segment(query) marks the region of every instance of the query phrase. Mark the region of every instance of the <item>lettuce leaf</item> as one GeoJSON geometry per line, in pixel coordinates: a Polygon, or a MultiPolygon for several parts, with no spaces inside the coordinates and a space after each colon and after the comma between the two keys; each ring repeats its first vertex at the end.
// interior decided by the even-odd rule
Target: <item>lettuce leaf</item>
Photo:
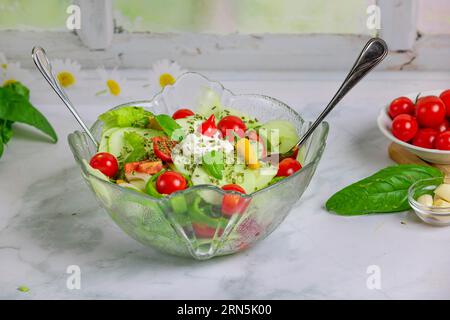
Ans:
{"type": "Polygon", "coordinates": [[[123,137],[124,141],[124,146],[121,153],[119,161],[125,163],[134,162],[144,160],[148,155],[148,147],[146,143],[146,139],[142,136],[134,132],[125,132],[123,137]]]}
{"type": "Polygon", "coordinates": [[[146,110],[141,107],[131,106],[128,106],[109,111],[104,113],[99,116],[99,119],[104,122],[103,131],[113,127],[135,127],[142,128],[146,127],[149,123],[149,117],[154,116],[151,112],[146,110]]]}

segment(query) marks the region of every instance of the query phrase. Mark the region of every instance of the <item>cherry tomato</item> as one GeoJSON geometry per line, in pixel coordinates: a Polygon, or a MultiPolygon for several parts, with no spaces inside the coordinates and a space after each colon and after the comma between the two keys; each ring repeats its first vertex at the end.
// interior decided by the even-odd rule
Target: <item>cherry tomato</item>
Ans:
{"type": "Polygon", "coordinates": [[[192,110],[188,109],[180,109],[176,111],[175,111],[173,115],[172,114],[172,118],[176,120],[176,119],[180,119],[195,115],[195,114],[192,110]]]}
{"type": "Polygon", "coordinates": [[[92,157],[90,161],[90,165],[92,168],[100,170],[102,173],[111,178],[112,178],[117,174],[118,168],[118,162],[114,155],[110,154],[111,153],[101,152],[103,153],[98,153],[92,157]]]}
{"type": "Polygon", "coordinates": [[[126,174],[131,174],[129,173],[135,172],[146,173],[152,175],[162,170],[163,168],[162,162],[158,160],[159,161],[143,161],[126,163],[124,166],[124,170],[126,174]]]}
{"type": "Polygon", "coordinates": [[[286,177],[291,175],[302,168],[301,164],[296,160],[291,158],[287,158],[282,160],[279,164],[279,166],[278,171],[276,176],[280,177],[281,176],[286,177]]]}
{"type": "Polygon", "coordinates": [[[245,124],[239,117],[231,115],[229,115],[224,117],[220,120],[218,124],[218,128],[221,132],[224,137],[232,138],[230,139],[234,141],[235,133],[240,138],[244,137],[244,134],[247,129],[245,124]]]}
{"type": "MultiPolygon", "coordinates": [[[[234,213],[243,213],[249,204],[248,200],[243,198],[238,195],[230,194],[226,194],[223,198],[221,207],[223,216],[230,218],[234,213]]],[[[246,194],[245,190],[240,186],[236,184],[228,184],[221,187],[225,190],[235,191],[244,194],[246,194]]]]}
{"type": "Polygon", "coordinates": [[[441,150],[450,150],[450,131],[445,131],[447,132],[440,133],[435,140],[435,148],[441,150]]]}
{"type": "Polygon", "coordinates": [[[388,113],[393,120],[397,115],[404,114],[414,115],[415,109],[414,103],[408,98],[406,97],[401,97],[394,99],[391,103],[388,110],[388,113]]]}
{"type": "Polygon", "coordinates": [[[167,171],[158,176],[156,183],[156,188],[159,193],[164,194],[170,194],[177,191],[186,189],[187,185],[186,179],[178,172],[171,171],[167,171]]]}
{"type": "MultiPolygon", "coordinates": [[[[203,224],[196,223],[192,223],[192,226],[195,234],[197,238],[213,238],[216,233],[216,229],[203,224]]],[[[219,229],[217,233],[219,237],[223,235],[223,229],[219,229]]]]}
{"type": "Polygon", "coordinates": [[[156,156],[163,161],[170,162],[172,162],[171,154],[173,147],[178,143],[175,141],[171,140],[170,141],[168,137],[162,136],[158,136],[160,137],[153,137],[152,139],[153,145],[153,149],[156,156]]]}
{"type": "Polygon", "coordinates": [[[419,98],[416,104],[416,117],[419,124],[423,127],[428,127],[435,128],[441,124],[445,118],[446,114],[446,108],[444,104],[441,99],[435,96],[427,96],[425,97],[419,98]]]}
{"type": "Polygon", "coordinates": [[[392,134],[398,139],[406,142],[412,139],[416,134],[418,130],[418,124],[415,117],[406,114],[402,114],[393,119],[392,126],[392,134]]]}
{"type": "Polygon", "coordinates": [[[218,130],[215,123],[215,117],[213,113],[208,119],[199,126],[198,131],[202,134],[209,137],[212,137],[218,130]]]}
{"type": "Polygon", "coordinates": [[[449,117],[450,117],[450,89],[448,89],[441,93],[439,97],[444,103],[446,107],[446,116],[449,117]]]}
{"type": "Polygon", "coordinates": [[[444,132],[450,130],[450,124],[448,120],[447,119],[443,119],[445,120],[435,129],[440,132],[444,132]]]}
{"type": "Polygon", "coordinates": [[[419,129],[417,133],[414,137],[412,142],[415,146],[432,149],[434,145],[434,142],[439,133],[437,130],[430,128],[425,128],[423,129],[419,129]]]}

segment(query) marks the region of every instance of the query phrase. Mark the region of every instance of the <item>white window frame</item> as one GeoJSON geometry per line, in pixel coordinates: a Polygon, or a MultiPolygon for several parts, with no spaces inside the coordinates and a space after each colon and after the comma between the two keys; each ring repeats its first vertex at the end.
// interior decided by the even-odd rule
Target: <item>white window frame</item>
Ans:
{"type": "MultiPolygon", "coordinates": [[[[86,68],[93,68],[102,65],[109,67],[118,66],[128,68],[136,68],[149,67],[156,59],[167,58],[176,60],[187,68],[199,70],[275,70],[279,71],[306,70],[338,70],[347,69],[370,36],[365,35],[313,34],[216,35],[185,33],[181,34],[147,33],[114,33],[112,0],[73,0],[81,8],[82,28],[75,33],[69,32],[36,32],[4,31],[0,32],[0,43],[15,43],[0,50],[31,67],[31,60],[27,54],[35,44],[45,47],[52,57],[66,57],[76,59],[86,68]]],[[[378,35],[386,40],[392,53],[380,67],[389,70],[450,70],[450,35],[429,35],[418,37],[416,21],[418,0],[377,0],[381,15],[381,30],[378,35]]]]}

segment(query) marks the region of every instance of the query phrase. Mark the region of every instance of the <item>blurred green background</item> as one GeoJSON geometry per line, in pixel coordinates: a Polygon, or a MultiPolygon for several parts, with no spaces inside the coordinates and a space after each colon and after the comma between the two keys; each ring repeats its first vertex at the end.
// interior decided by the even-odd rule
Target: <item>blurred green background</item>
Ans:
{"type": "MultiPolygon", "coordinates": [[[[330,1],[326,0],[198,0],[113,0],[114,14],[118,30],[141,32],[149,31],[158,32],[195,32],[228,34],[237,32],[246,33],[354,33],[359,34],[368,32],[365,26],[367,4],[372,1],[362,0],[330,1]]],[[[0,29],[39,30],[64,30],[67,16],[66,9],[71,0],[0,0],[0,29]]]]}
{"type": "MultiPolygon", "coordinates": [[[[372,33],[366,28],[367,6],[376,2],[374,0],[222,0],[112,0],[117,31],[142,32],[195,32],[224,34],[237,33],[319,33],[362,34],[372,33]]],[[[56,31],[65,30],[66,10],[72,0],[0,0],[0,29],[37,30],[49,30],[56,31]]],[[[450,33],[450,0],[419,0],[418,26],[420,31],[426,33],[450,33]]]]}

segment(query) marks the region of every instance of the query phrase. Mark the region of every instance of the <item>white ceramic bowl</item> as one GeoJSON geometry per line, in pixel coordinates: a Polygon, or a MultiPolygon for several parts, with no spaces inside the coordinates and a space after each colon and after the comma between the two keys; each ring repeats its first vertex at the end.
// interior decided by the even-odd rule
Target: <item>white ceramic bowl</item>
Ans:
{"type": "MultiPolygon", "coordinates": [[[[391,130],[392,120],[387,112],[389,104],[383,107],[380,111],[377,121],[379,129],[387,138],[396,143],[404,147],[409,151],[413,153],[424,160],[432,163],[443,164],[450,164],[450,151],[446,151],[433,149],[429,149],[415,146],[409,143],[401,141],[392,135],[391,130]]],[[[445,89],[440,90],[426,91],[420,93],[420,97],[431,95],[439,96],[445,89]]],[[[413,93],[404,95],[414,101],[419,93],[418,91],[417,93],[413,93]]]]}

